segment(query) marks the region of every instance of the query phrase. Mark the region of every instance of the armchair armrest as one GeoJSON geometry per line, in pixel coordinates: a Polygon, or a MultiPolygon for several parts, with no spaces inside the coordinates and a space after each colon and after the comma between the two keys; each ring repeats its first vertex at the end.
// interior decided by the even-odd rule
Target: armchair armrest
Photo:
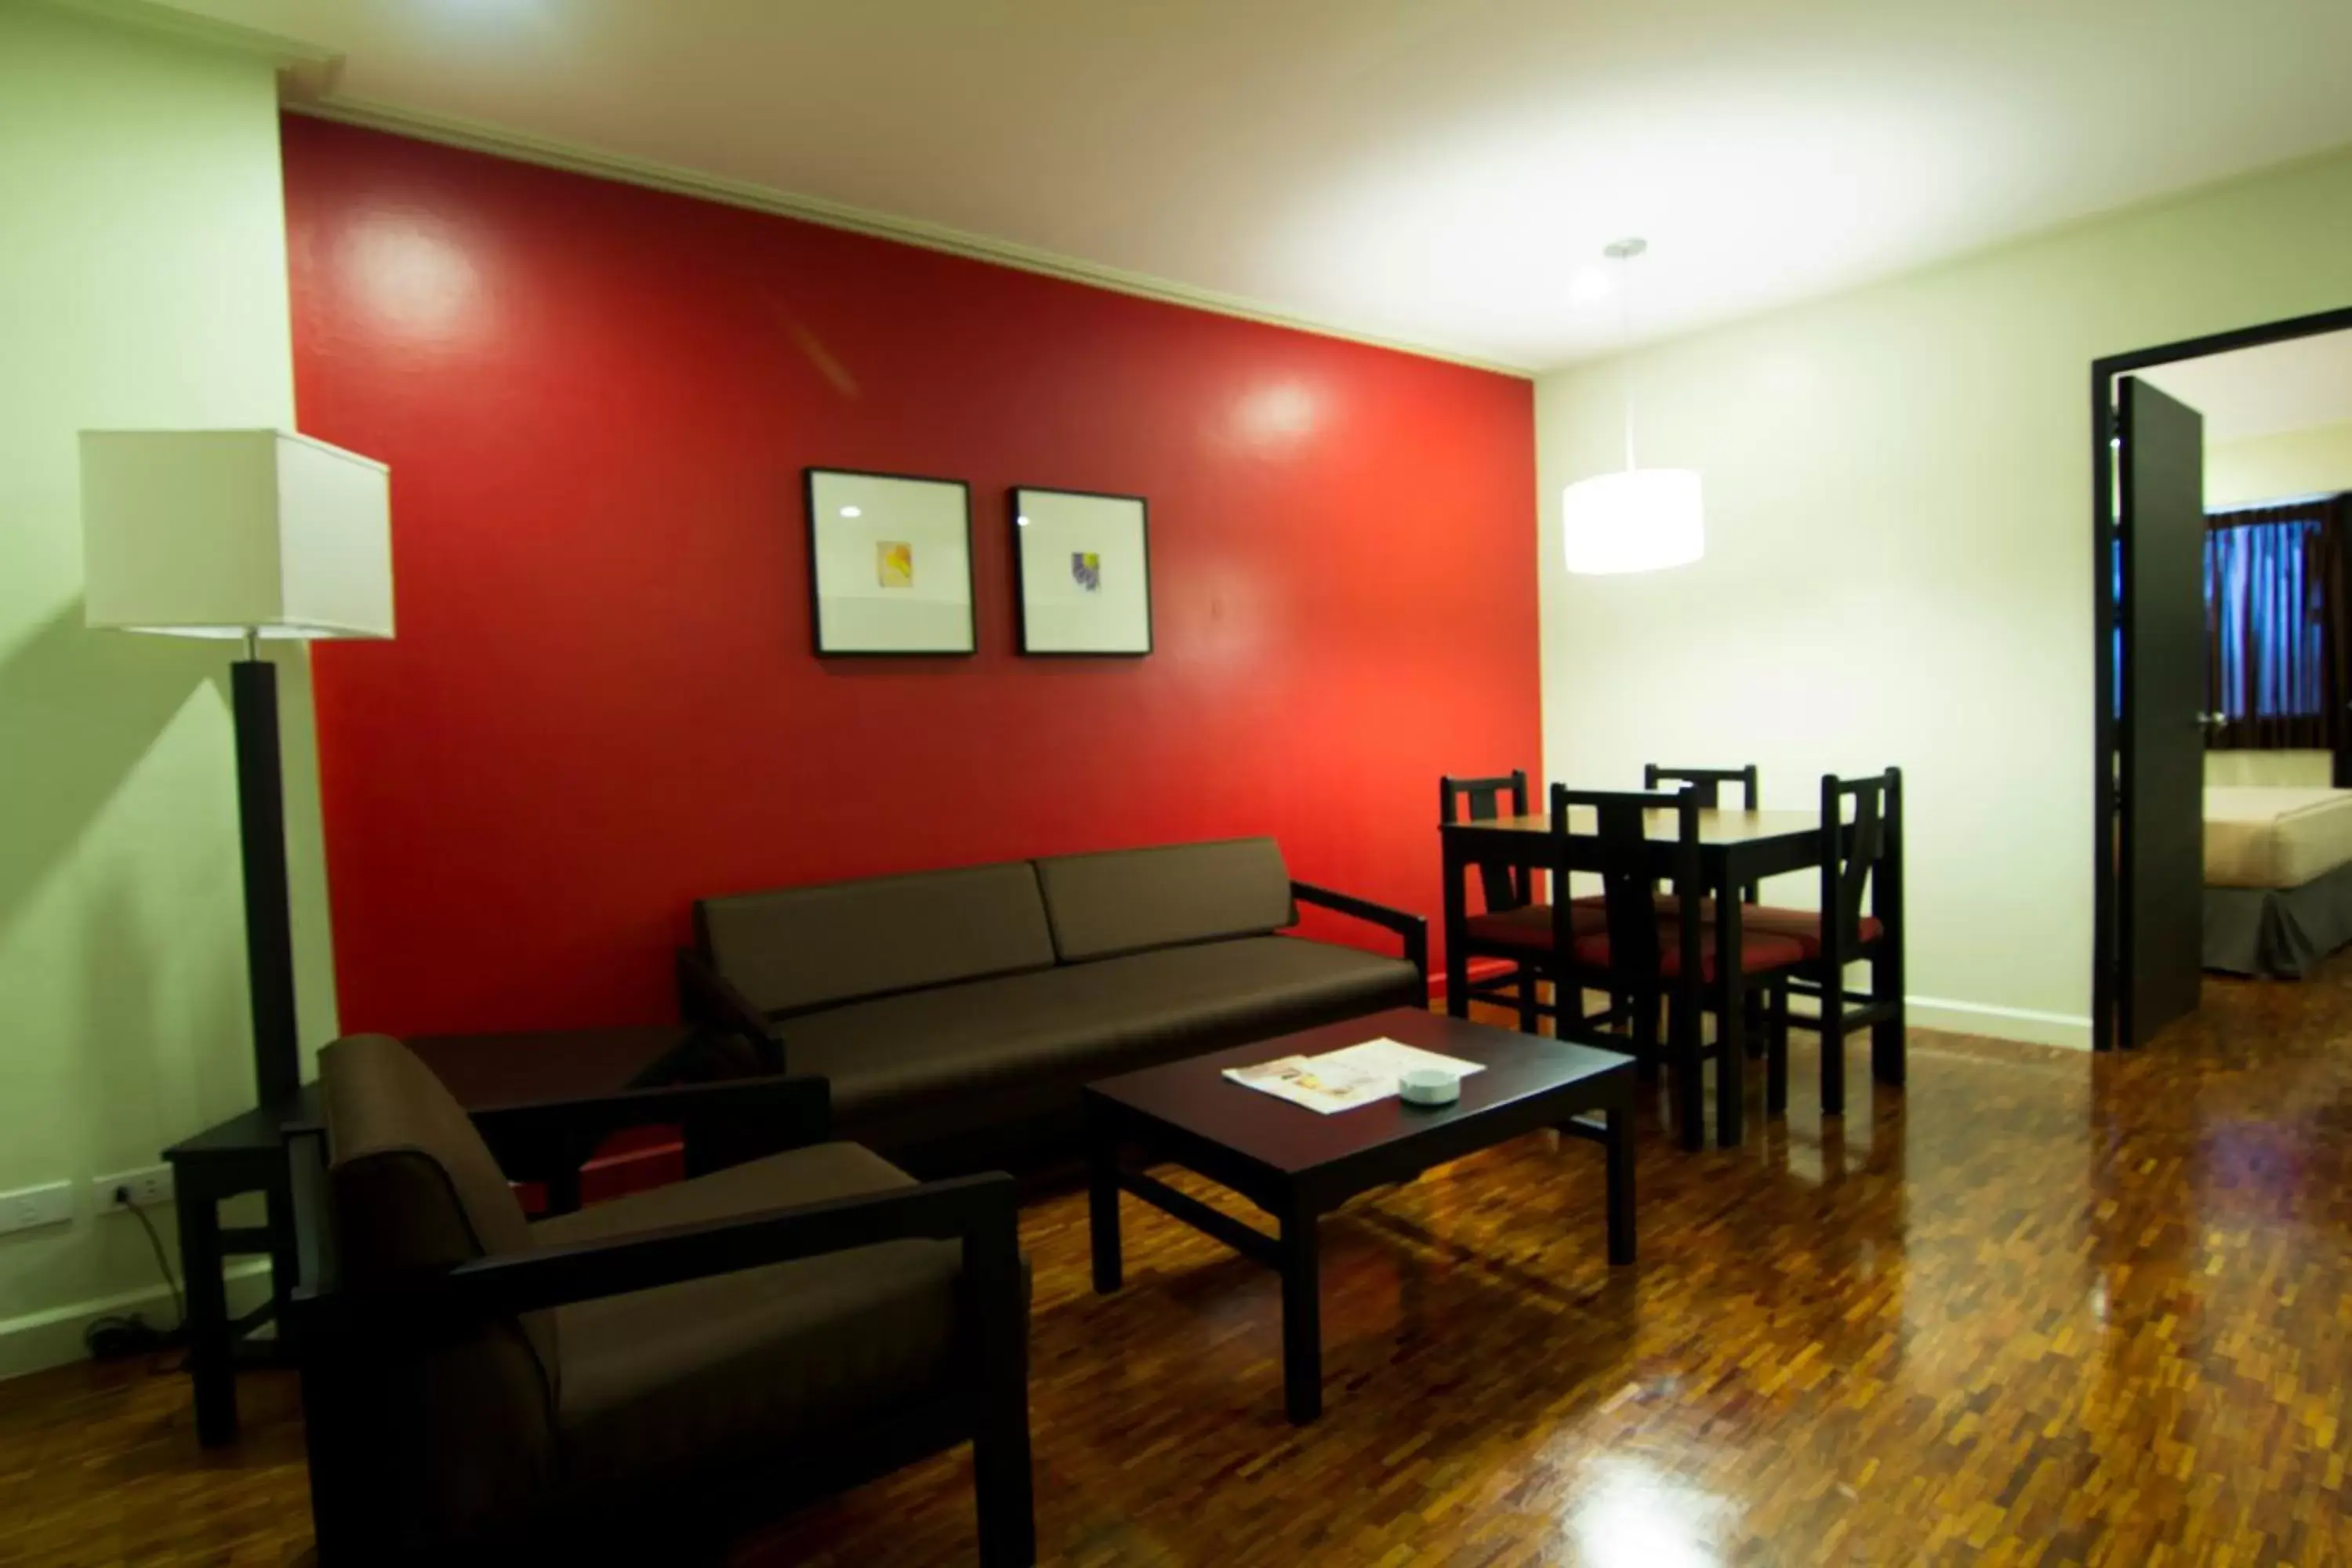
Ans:
{"type": "MultiPolygon", "coordinates": [[[[967,1273],[976,1300],[997,1295],[1018,1304],[1017,1185],[1008,1173],[991,1173],[874,1194],[732,1216],[471,1262],[413,1283],[356,1292],[338,1290],[331,1265],[315,1276],[307,1267],[294,1298],[308,1332],[356,1335],[365,1343],[383,1336],[413,1344],[463,1331],[473,1323],[901,1239],[961,1239],[967,1273]]],[[[988,1301],[992,1313],[1007,1303],[988,1301]]]]}
{"type": "Polygon", "coordinates": [[[1319,907],[1390,930],[1402,937],[1404,958],[1417,968],[1426,990],[1429,970],[1428,949],[1428,921],[1423,916],[1295,879],[1291,888],[1296,902],[1319,907]]]}
{"type": "MultiPolygon", "coordinates": [[[[677,1126],[682,1131],[688,1175],[700,1174],[756,1157],[826,1140],[831,1135],[829,1083],[821,1076],[803,1075],[657,1087],[609,1095],[471,1108],[468,1115],[505,1171],[576,1186],[578,1167],[607,1136],[635,1128],[677,1126]]],[[[576,1192],[557,1194],[556,1207],[576,1206],[576,1192]]]]}
{"type": "Polygon", "coordinates": [[[677,949],[674,966],[681,1016],[689,1022],[741,1035],[760,1050],[769,1071],[781,1074],[786,1070],[784,1049],[769,1020],[701,952],[692,948],[677,949]]]}

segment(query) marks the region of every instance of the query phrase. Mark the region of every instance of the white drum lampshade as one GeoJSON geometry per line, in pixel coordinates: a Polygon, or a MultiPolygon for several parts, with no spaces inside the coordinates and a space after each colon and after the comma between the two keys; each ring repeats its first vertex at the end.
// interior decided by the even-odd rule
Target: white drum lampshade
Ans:
{"type": "Polygon", "coordinates": [[[388,468],[378,462],[298,434],[260,429],[202,431],[85,431],[79,436],[88,626],[199,637],[295,638],[389,637],[394,634],[388,468]]]}
{"type": "Polygon", "coordinates": [[[1562,525],[1567,571],[1579,574],[1614,574],[1656,570],[1695,563],[1705,554],[1701,476],[1687,469],[1630,468],[1591,478],[1567,487],[1562,493],[1562,525]]]}

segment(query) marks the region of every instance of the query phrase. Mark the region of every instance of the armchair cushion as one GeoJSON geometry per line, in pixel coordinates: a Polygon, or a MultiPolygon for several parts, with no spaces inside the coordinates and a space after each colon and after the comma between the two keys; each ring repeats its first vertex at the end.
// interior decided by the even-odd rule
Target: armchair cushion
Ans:
{"type": "MultiPolygon", "coordinates": [[[[330,1183],[339,1235],[347,1238],[340,1263],[351,1286],[360,1289],[385,1286],[487,1257],[510,1256],[531,1249],[530,1226],[512,1188],[460,1102],[434,1072],[402,1043],[385,1036],[354,1036],[331,1045],[321,1058],[321,1098],[331,1160],[330,1183]]],[[[555,1386],[559,1356],[555,1326],[548,1314],[533,1313],[520,1322],[549,1391],[555,1386]]]]}
{"type": "MultiPolygon", "coordinates": [[[[844,1425],[863,1424],[941,1392],[956,1359],[961,1247],[954,1241],[899,1240],[557,1309],[564,1360],[555,1436],[562,1489],[578,1497],[695,1480],[719,1453],[753,1461],[779,1446],[810,1442],[844,1425]]],[[[858,1145],[835,1143],[809,1146],[541,1222],[530,1229],[539,1245],[570,1245],[673,1226],[908,1187],[912,1179],[858,1145]]]]}
{"type": "MultiPolygon", "coordinates": [[[[329,1153],[327,1185],[343,1281],[354,1289],[394,1288],[488,1257],[513,1256],[531,1250],[531,1227],[489,1151],[453,1093],[402,1043],[383,1036],[356,1036],[331,1044],[320,1055],[320,1099],[329,1153]]],[[[467,1539],[538,1496],[553,1467],[552,1407],[561,1375],[556,1313],[537,1312],[485,1322],[478,1331],[385,1369],[382,1401],[372,1416],[387,1466],[371,1479],[368,1531],[387,1538],[467,1539]]]]}

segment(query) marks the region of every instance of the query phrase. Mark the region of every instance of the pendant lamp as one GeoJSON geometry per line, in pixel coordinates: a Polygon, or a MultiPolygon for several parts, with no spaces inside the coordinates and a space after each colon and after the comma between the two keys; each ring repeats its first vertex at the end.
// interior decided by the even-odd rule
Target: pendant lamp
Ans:
{"type": "MultiPolygon", "coordinates": [[[[1565,487],[1560,500],[1567,571],[1579,574],[1614,574],[1658,570],[1696,562],[1704,555],[1704,516],[1700,475],[1689,469],[1642,468],[1636,459],[1631,386],[1625,397],[1624,427],[1625,466],[1622,470],[1596,476],[1565,487]]],[[[1631,262],[1647,249],[1644,239],[1630,238],[1612,243],[1603,254],[1620,268],[1621,321],[1630,322],[1631,262]]]]}

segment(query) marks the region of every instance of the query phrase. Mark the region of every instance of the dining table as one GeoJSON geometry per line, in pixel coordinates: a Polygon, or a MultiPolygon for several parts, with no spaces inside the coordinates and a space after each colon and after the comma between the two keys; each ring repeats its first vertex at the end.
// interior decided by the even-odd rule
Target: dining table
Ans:
{"type": "MultiPolygon", "coordinates": [[[[1597,815],[1589,807],[1570,808],[1564,844],[1557,845],[1549,812],[1441,823],[1448,1014],[1466,1018],[1469,1004],[1466,873],[1472,867],[1511,867],[1531,872],[1564,865],[1572,870],[1599,872],[1602,858],[1597,815]]],[[[1826,854],[1822,812],[1814,809],[1701,809],[1696,813],[1702,896],[1712,900],[1718,952],[1740,952],[1746,894],[1766,879],[1821,868],[1826,854]]],[[[1902,851],[1899,833],[1889,832],[1871,879],[1870,910],[1886,928],[1869,965],[1873,1074],[1881,1082],[1901,1084],[1905,1075],[1902,851]]],[[[1719,981],[1717,1138],[1720,1147],[1736,1147],[1744,1138],[1747,984],[1738,964],[1724,964],[1719,981]]],[[[1658,879],[1668,880],[1680,847],[1678,812],[1664,807],[1644,813],[1646,841],[1658,879]]],[[[1687,1028],[1699,1027],[1698,978],[1685,976],[1687,1028]]],[[[1686,1110],[1683,1133],[1686,1146],[1702,1147],[1705,1131],[1686,1110]]],[[[1842,979],[1832,976],[1821,1005],[1842,1007],[1845,999],[1842,979]]],[[[1572,1016],[1571,1005],[1559,1005],[1556,1019],[1572,1016]]],[[[1840,845],[1848,845],[1853,826],[1843,825],[1840,845]]]]}

